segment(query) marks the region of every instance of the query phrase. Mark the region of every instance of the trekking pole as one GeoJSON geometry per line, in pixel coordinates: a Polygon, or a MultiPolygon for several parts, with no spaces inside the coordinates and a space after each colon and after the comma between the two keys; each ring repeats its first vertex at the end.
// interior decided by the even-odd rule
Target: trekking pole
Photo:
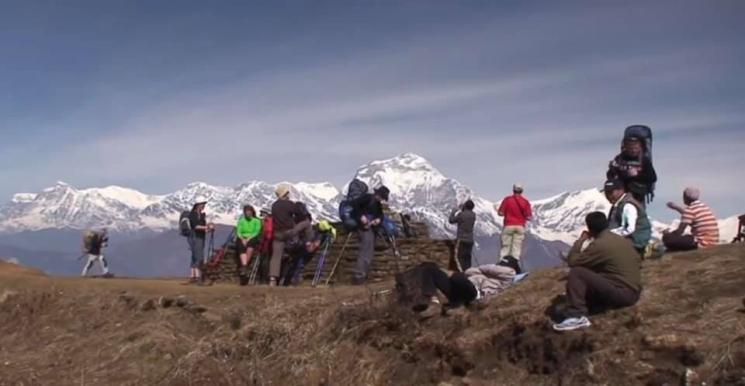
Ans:
{"type": "Polygon", "coordinates": [[[340,253],[326,281],[325,285],[328,286],[336,271],[342,259],[343,259],[344,253],[346,249],[352,235],[351,231],[348,235],[340,253]]]}
{"type": "Polygon", "coordinates": [[[251,272],[249,276],[248,284],[250,285],[254,285],[256,283],[256,279],[260,265],[261,255],[257,253],[254,257],[251,272]]]}
{"type": "Polygon", "coordinates": [[[312,283],[312,287],[316,287],[320,281],[322,275],[322,271],[328,251],[331,243],[329,238],[327,238],[324,243],[324,249],[317,263],[316,271],[312,283]]]}
{"type": "Polygon", "coordinates": [[[461,240],[456,239],[456,241],[454,251],[454,259],[456,263],[457,268],[459,272],[463,272],[463,269],[461,263],[459,259],[460,241],[461,240]]]}

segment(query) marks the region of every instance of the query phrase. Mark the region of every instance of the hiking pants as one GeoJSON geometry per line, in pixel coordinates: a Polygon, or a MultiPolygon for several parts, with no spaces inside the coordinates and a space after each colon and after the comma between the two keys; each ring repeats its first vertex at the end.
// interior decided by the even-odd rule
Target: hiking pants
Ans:
{"type": "Polygon", "coordinates": [[[189,240],[189,245],[191,252],[191,261],[190,268],[199,268],[202,263],[204,259],[205,249],[205,238],[194,237],[192,236],[189,240]]]}
{"type": "Polygon", "coordinates": [[[311,228],[311,222],[306,220],[295,225],[292,229],[284,231],[276,232],[275,235],[272,246],[272,256],[270,261],[269,274],[270,278],[274,278],[279,279],[281,275],[282,262],[286,241],[301,234],[303,235],[303,240],[306,240],[309,235],[311,228]]]}
{"type": "Polygon", "coordinates": [[[566,287],[568,300],[568,306],[566,310],[566,317],[574,317],[589,316],[590,309],[597,310],[601,310],[607,308],[620,308],[634,305],[639,299],[640,293],[625,284],[605,277],[585,267],[573,267],[570,271],[566,287]]]}
{"type": "Polygon", "coordinates": [[[354,277],[357,282],[363,282],[367,280],[370,267],[374,256],[375,236],[373,229],[358,229],[359,247],[359,255],[357,261],[354,277]]]}
{"type": "Polygon", "coordinates": [[[472,264],[472,254],[474,243],[466,241],[458,241],[458,255],[457,257],[460,263],[462,270],[465,271],[470,268],[471,268],[472,264]]]}
{"type": "Polygon", "coordinates": [[[698,245],[695,239],[692,235],[681,235],[673,233],[670,233],[663,235],[662,240],[665,247],[667,251],[686,251],[698,249],[698,245]]]}
{"type": "Polygon", "coordinates": [[[513,256],[515,259],[520,260],[522,250],[522,246],[525,236],[525,226],[505,226],[501,236],[501,245],[500,258],[507,256],[513,256]]]}
{"type": "Polygon", "coordinates": [[[451,298],[451,289],[450,280],[446,273],[439,268],[435,263],[429,262],[425,262],[412,269],[421,275],[422,290],[421,293],[430,298],[437,295],[438,290],[449,299],[451,298]]]}
{"type": "Polygon", "coordinates": [[[93,265],[96,261],[100,262],[103,274],[105,275],[109,273],[108,266],[107,262],[103,254],[87,254],[87,260],[86,264],[83,269],[81,276],[86,276],[88,272],[93,265]]]}

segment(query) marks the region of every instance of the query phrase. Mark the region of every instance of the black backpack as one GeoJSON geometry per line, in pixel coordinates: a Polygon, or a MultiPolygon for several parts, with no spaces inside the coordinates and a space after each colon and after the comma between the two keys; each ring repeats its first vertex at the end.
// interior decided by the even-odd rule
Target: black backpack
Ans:
{"type": "Polygon", "coordinates": [[[179,220],[179,233],[184,237],[190,237],[192,233],[192,229],[190,219],[190,215],[191,211],[182,211],[179,220]]]}
{"type": "Polygon", "coordinates": [[[347,198],[346,196],[347,201],[352,201],[368,193],[369,189],[368,185],[359,179],[355,177],[350,183],[348,189],[347,198]]]}
{"type": "Polygon", "coordinates": [[[297,218],[295,219],[296,223],[298,223],[305,220],[312,221],[312,216],[307,207],[305,203],[299,201],[295,203],[297,218]]]}
{"type": "Polygon", "coordinates": [[[629,138],[633,137],[638,138],[642,141],[643,146],[644,156],[652,160],[652,153],[653,137],[651,128],[647,126],[643,125],[633,125],[627,127],[624,132],[624,141],[629,138]]]}

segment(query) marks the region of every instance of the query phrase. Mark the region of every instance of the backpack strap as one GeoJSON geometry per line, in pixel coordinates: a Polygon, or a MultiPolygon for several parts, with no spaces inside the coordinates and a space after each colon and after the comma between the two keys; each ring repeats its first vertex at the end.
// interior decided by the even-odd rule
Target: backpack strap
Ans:
{"type": "Polygon", "coordinates": [[[515,195],[512,196],[512,197],[515,202],[516,205],[525,219],[529,218],[528,217],[525,213],[524,208],[521,206],[519,201],[515,195]]]}

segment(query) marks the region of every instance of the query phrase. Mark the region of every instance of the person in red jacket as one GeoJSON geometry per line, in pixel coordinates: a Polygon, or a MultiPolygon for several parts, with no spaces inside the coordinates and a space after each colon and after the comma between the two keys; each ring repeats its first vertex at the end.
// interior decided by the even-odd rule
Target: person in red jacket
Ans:
{"type": "Polygon", "coordinates": [[[513,194],[504,198],[496,209],[499,215],[504,217],[504,225],[501,237],[501,245],[500,258],[507,256],[513,256],[519,260],[521,256],[522,244],[525,237],[525,228],[526,222],[532,218],[532,211],[530,202],[523,196],[524,187],[522,183],[515,183],[513,186],[513,194]]]}

